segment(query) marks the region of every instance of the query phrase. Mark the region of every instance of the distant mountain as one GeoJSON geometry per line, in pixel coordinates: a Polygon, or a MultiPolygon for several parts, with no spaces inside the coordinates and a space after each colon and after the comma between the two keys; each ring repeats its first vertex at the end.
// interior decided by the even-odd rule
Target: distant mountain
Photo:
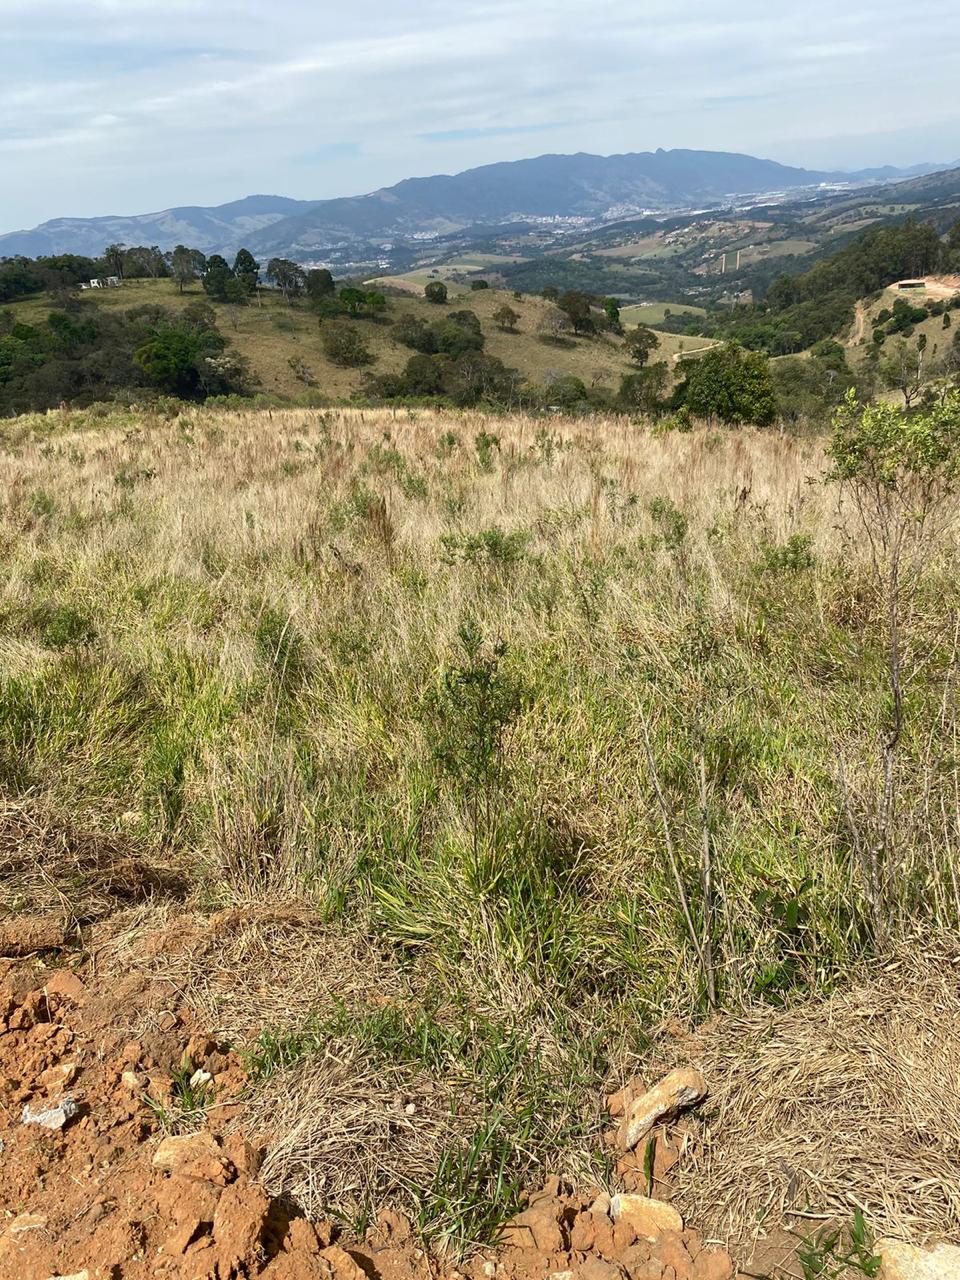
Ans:
{"type": "Polygon", "coordinates": [[[61,218],[46,222],[32,230],[0,235],[0,257],[22,255],[30,257],[67,252],[96,256],[110,243],[157,246],[164,250],[171,249],[180,243],[209,252],[230,252],[272,224],[313,208],[313,202],[269,195],[254,195],[212,208],[190,206],[174,208],[155,213],[130,216],[111,216],[89,219],[61,218]]]}
{"type": "Polygon", "coordinates": [[[456,174],[410,179],[366,195],[313,202],[258,195],[214,208],[186,207],[135,217],[53,220],[33,230],[0,236],[0,256],[64,252],[99,253],[107,243],[146,244],[168,249],[179,243],[209,251],[231,252],[244,244],[260,256],[322,257],[326,250],[353,244],[368,246],[390,241],[408,241],[453,233],[465,228],[532,219],[577,218],[599,221],[644,212],[666,212],[715,206],[732,197],[788,192],[830,183],[862,184],[935,169],[924,165],[910,171],[874,170],[856,174],[804,170],[741,154],[683,150],[604,156],[580,153],[493,164],[456,174]]]}

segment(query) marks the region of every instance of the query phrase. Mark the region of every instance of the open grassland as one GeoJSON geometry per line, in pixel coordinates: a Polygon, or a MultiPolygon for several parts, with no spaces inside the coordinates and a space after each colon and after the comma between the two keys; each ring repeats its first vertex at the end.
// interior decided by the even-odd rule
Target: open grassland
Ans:
{"type": "MultiPolygon", "coordinates": [[[[133,848],[185,876],[194,903],[209,908],[259,904],[274,913],[257,946],[198,960],[193,985],[225,965],[232,1000],[223,1016],[277,1106],[310,1088],[305,1066],[324,1054],[374,1065],[382,1092],[430,1077],[432,1106],[399,1184],[380,1157],[326,1185],[341,1211],[359,1213],[388,1192],[415,1205],[426,1228],[470,1240],[488,1234],[515,1206],[518,1183],[535,1167],[609,1174],[597,1138],[602,1084],[622,1078],[667,1016],[772,1002],[831,987],[869,951],[911,937],[919,921],[956,929],[958,825],[955,691],[959,593],[954,529],[944,526],[924,559],[902,617],[905,718],[897,755],[898,808],[876,879],[862,874],[882,787],[881,744],[890,727],[884,617],[866,543],[825,477],[821,442],[753,431],[656,434],[624,419],[543,420],[397,411],[184,411],[174,418],[114,411],[54,414],[4,424],[0,457],[0,538],[6,570],[0,592],[0,787],[10,803],[133,848]],[[292,948],[277,922],[282,908],[312,922],[292,948]]],[[[4,884],[6,911],[32,909],[43,892],[70,906],[74,884],[4,884]]],[[[310,1177],[292,1137],[287,1162],[276,1156],[274,1183],[301,1194],[310,1177]]]]}

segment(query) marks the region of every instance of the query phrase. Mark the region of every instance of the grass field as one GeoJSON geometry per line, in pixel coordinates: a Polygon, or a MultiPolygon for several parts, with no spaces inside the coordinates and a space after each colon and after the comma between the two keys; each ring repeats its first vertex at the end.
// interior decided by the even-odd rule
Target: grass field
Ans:
{"type": "MultiPolygon", "coordinates": [[[[280,1089],[316,1055],[331,1051],[389,1068],[392,1089],[426,1072],[464,1137],[455,1149],[423,1130],[413,1180],[398,1188],[377,1162],[344,1166],[342,1214],[358,1214],[390,1193],[455,1240],[490,1230],[515,1207],[518,1181],[545,1167],[606,1178],[597,1099],[625,1075],[666,1017],[699,1018],[712,1006],[790,1002],[798,993],[831,988],[870,948],[876,918],[851,831],[870,836],[883,779],[879,750],[889,722],[884,602],[855,519],[825,480],[822,442],[748,430],[657,434],[621,419],[568,421],[409,411],[181,411],[174,417],[118,410],[47,414],[0,427],[0,535],[7,569],[0,589],[0,785],[5,796],[182,871],[195,904],[307,909],[317,929],[283,990],[259,999],[260,1021],[242,1047],[280,1089]]],[[[945,527],[925,557],[901,620],[906,713],[897,762],[898,812],[883,888],[885,942],[909,936],[919,921],[957,928],[956,620],[960,607],[955,538],[945,527]]],[[[5,884],[6,910],[24,909],[15,883],[5,884]]]]}
{"type": "Polygon", "coordinates": [[[668,302],[632,304],[621,309],[621,320],[626,325],[647,325],[655,328],[662,323],[668,311],[675,315],[679,314],[706,315],[705,309],[691,304],[668,302]]]}
{"type": "MultiPolygon", "coordinates": [[[[475,292],[450,285],[451,308],[440,307],[425,300],[422,286],[435,276],[424,275],[422,283],[410,281],[410,297],[390,296],[386,315],[381,321],[357,320],[376,361],[370,368],[373,373],[399,372],[413,352],[393,340],[390,323],[406,312],[434,321],[453,307],[468,307],[479,316],[486,339],[485,350],[535,384],[542,385],[558,375],[573,374],[586,384],[616,390],[621,376],[631,368],[618,337],[607,334],[552,343],[543,341],[537,331],[550,303],[529,294],[518,298],[493,288],[475,292]],[[493,320],[494,313],[506,302],[520,315],[516,332],[503,332],[493,320]]],[[[295,372],[290,360],[302,361],[316,388],[331,399],[346,399],[363,387],[363,371],[339,368],[324,357],[317,317],[305,303],[286,304],[275,290],[262,290],[262,304],[239,308],[215,303],[219,327],[241,354],[248,358],[259,381],[259,391],[292,398],[303,395],[308,385],[295,372]]],[[[207,297],[199,285],[179,295],[175,283],[168,280],[135,281],[118,290],[80,294],[82,307],[130,308],[153,302],[176,310],[207,297]]],[[[40,296],[14,305],[10,309],[22,320],[43,319],[53,303],[40,296]]],[[[668,360],[691,341],[661,333],[661,346],[656,358],[668,360]]],[[[388,281],[396,286],[399,276],[388,281]]]]}

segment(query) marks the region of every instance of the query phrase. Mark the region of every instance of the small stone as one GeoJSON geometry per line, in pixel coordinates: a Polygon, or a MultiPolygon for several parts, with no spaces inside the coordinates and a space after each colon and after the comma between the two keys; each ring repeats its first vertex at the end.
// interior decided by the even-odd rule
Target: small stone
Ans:
{"type": "Polygon", "coordinates": [[[136,1093],[141,1092],[144,1084],[142,1077],[136,1071],[126,1070],[121,1073],[121,1083],[126,1090],[132,1093],[136,1093]]]}
{"type": "Polygon", "coordinates": [[[627,1107],[617,1133],[617,1141],[621,1150],[630,1151],[650,1132],[655,1124],[664,1119],[674,1117],[682,1110],[701,1103],[707,1094],[707,1088],[701,1072],[691,1069],[678,1069],[671,1072],[653,1088],[644,1093],[627,1107]]]}
{"type": "Polygon", "coordinates": [[[11,1236],[16,1236],[31,1231],[44,1229],[48,1223],[48,1217],[35,1213],[25,1212],[13,1219],[6,1228],[7,1234],[11,1236]]]}
{"type": "Polygon", "coordinates": [[[86,1000],[86,987],[77,975],[68,969],[61,969],[54,973],[45,984],[45,989],[48,995],[58,995],[81,1008],[86,1000]]]}
{"type": "Polygon", "coordinates": [[[680,1214],[672,1205],[642,1196],[629,1194],[620,1194],[613,1197],[611,1204],[611,1214],[615,1222],[626,1220],[634,1229],[638,1236],[648,1240],[656,1240],[665,1232],[670,1231],[678,1233],[683,1232],[683,1222],[680,1214]]]}
{"type": "Polygon", "coordinates": [[[168,1172],[172,1175],[225,1186],[232,1178],[232,1167],[214,1138],[208,1133],[168,1137],[163,1139],[152,1156],[152,1164],[155,1169],[168,1172]]]}
{"type": "Polygon", "coordinates": [[[731,1280],[734,1274],[734,1265],[731,1256],[725,1250],[700,1252],[692,1265],[691,1273],[694,1280],[731,1280]]]}
{"type": "Polygon", "coordinates": [[[494,1280],[497,1274],[497,1264],[492,1261],[487,1261],[483,1263],[482,1271],[487,1280],[494,1280]]]}
{"type": "Polygon", "coordinates": [[[47,1106],[32,1107],[29,1103],[24,1106],[22,1114],[22,1124],[27,1125],[34,1125],[51,1130],[61,1130],[69,1120],[77,1114],[78,1106],[73,1096],[68,1094],[63,1096],[60,1100],[47,1106]]]}
{"type": "Polygon", "coordinates": [[[63,1275],[51,1276],[48,1280],[89,1280],[89,1272],[86,1268],[81,1271],[68,1275],[63,1275]]]}
{"type": "Polygon", "coordinates": [[[503,1237],[506,1244],[518,1248],[535,1248],[544,1253],[560,1252],[563,1248],[563,1236],[559,1223],[559,1206],[556,1200],[541,1200],[514,1217],[506,1226],[503,1237]]]}
{"type": "Polygon", "coordinates": [[[212,1082],[213,1077],[210,1072],[199,1069],[194,1072],[190,1078],[189,1084],[191,1089],[197,1089],[212,1082]]]}

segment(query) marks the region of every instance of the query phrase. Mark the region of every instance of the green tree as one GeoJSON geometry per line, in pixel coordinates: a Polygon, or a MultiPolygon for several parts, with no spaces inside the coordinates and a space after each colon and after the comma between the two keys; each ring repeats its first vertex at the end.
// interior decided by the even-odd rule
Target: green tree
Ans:
{"type": "Polygon", "coordinates": [[[310,300],[315,302],[333,296],[335,292],[335,284],[334,279],[330,271],[324,268],[314,268],[307,271],[305,283],[306,294],[310,300]]]}
{"type": "Polygon", "coordinates": [[[471,283],[471,291],[480,291],[489,289],[490,287],[489,281],[485,279],[474,279],[471,283]]]}
{"type": "Polygon", "coordinates": [[[580,335],[594,332],[595,327],[589,298],[583,292],[575,290],[568,290],[559,297],[557,305],[569,320],[573,328],[574,333],[580,335]]]}
{"type": "Polygon", "coordinates": [[[171,272],[178,285],[178,290],[182,295],[185,285],[192,284],[206,268],[206,260],[202,254],[199,255],[203,262],[198,262],[197,255],[199,251],[192,250],[183,245],[178,245],[172,252],[170,260],[171,272]]]}
{"type": "Polygon", "coordinates": [[[616,333],[622,333],[621,310],[619,300],[614,297],[608,297],[603,300],[603,309],[607,319],[608,324],[611,330],[616,333]]]}
{"type": "Polygon", "coordinates": [[[246,248],[241,248],[236,256],[233,268],[233,273],[236,279],[239,280],[249,294],[253,293],[259,280],[260,265],[246,248]]]}
{"type": "Polygon", "coordinates": [[[203,287],[208,296],[217,301],[224,302],[228,300],[228,282],[234,279],[230,266],[220,254],[214,254],[206,261],[206,267],[203,277],[203,287]]]}
{"type": "Polygon", "coordinates": [[[627,332],[624,339],[624,345],[630,360],[640,368],[646,366],[652,353],[658,349],[660,344],[659,338],[655,332],[647,326],[640,325],[635,329],[627,332]]]}
{"type": "Polygon", "coordinates": [[[678,404],[685,406],[692,414],[707,418],[717,418],[728,424],[768,425],[775,420],[777,405],[768,359],[762,352],[747,351],[736,343],[713,347],[701,356],[686,363],[686,375],[676,394],[678,404]]]}
{"type": "Polygon", "coordinates": [[[506,332],[515,332],[517,329],[517,323],[520,318],[519,313],[507,304],[505,303],[494,311],[493,316],[494,321],[500,329],[506,332]]]}
{"type": "Polygon", "coordinates": [[[324,326],[322,333],[322,340],[326,356],[333,363],[341,367],[361,367],[373,363],[373,356],[358,327],[348,323],[339,322],[324,326]]]}
{"type": "Polygon", "coordinates": [[[669,382],[669,368],[665,362],[657,362],[636,372],[626,374],[622,376],[617,399],[618,406],[628,411],[634,411],[654,415],[660,414],[665,408],[664,400],[669,382]]]}
{"type": "Polygon", "coordinates": [[[125,247],[119,242],[106,247],[103,254],[103,260],[109,274],[123,278],[125,257],[125,247]]]}
{"type": "Polygon", "coordinates": [[[155,335],[134,352],[134,362],[143,372],[149,382],[165,391],[180,396],[192,397],[199,387],[200,377],[196,362],[204,347],[200,335],[178,328],[170,328],[155,335]]]}
{"type": "Polygon", "coordinates": [[[292,298],[299,296],[303,290],[305,282],[305,273],[300,265],[290,260],[275,257],[268,262],[266,273],[267,279],[273,283],[279,288],[284,299],[288,301],[292,298]]]}
{"type": "Polygon", "coordinates": [[[425,286],[424,293],[426,299],[432,303],[439,305],[445,304],[448,300],[448,292],[447,287],[442,281],[431,281],[425,286]]]}

